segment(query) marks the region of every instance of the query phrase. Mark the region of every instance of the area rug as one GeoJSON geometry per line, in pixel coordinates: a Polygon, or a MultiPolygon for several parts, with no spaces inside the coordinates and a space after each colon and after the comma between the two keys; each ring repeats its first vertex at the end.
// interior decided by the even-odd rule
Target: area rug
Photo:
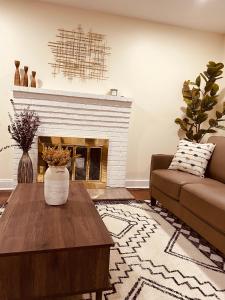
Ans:
{"type": "MultiPolygon", "coordinates": [[[[98,202],[96,206],[116,245],[111,249],[110,262],[110,281],[112,285],[112,289],[103,293],[103,299],[108,300],[170,300],[174,299],[189,300],[194,299],[225,300],[225,258],[214,249],[197,234],[162,207],[158,206],[151,208],[149,201],[141,202],[133,201],[114,202],[109,203],[107,202],[98,202]]],[[[75,299],[82,299],[95,300],[95,293],[75,297],[75,299]]],[[[0,207],[0,216],[4,211],[4,207],[0,207]]]]}
{"type": "Polygon", "coordinates": [[[146,203],[131,202],[112,204],[100,203],[96,206],[104,222],[113,238],[115,245],[111,250],[110,273],[110,280],[113,286],[113,289],[104,293],[104,299],[115,300],[123,299],[158,300],[180,299],[184,300],[193,299],[218,299],[225,300],[225,272],[222,267],[204,255],[182,232],[182,226],[174,226],[158,213],[157,208],[153,209],[146,203]]]}

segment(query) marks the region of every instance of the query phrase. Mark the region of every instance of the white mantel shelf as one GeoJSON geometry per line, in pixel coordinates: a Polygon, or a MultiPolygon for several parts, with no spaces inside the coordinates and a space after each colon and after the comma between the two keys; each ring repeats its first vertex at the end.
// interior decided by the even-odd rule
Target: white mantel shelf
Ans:
{"type": "MultiPolygon", "coordinates": [[[[109,140],[108,164],[107,171],[107,186],[112,187],[124,187],[126,178],[126,167],[128,139],[128,134],[132,104],[132,100],[125,97],[84,93],[56,90],[14,86],[12,90],[15,110],[20,113],[28,104],[32,110],[38,113],[40,120],[40,125],[38,129],[37,136],[61,136],[91,138],[101,138],[109,140]]],[[[18,163],[22,152],[18,149],[14,149],[13,155],[14,185],[16,185],[18,163]]],[[[35,176],[37,173],[37,153],[38,151],[37,138],[35,138],[30,154],[33,164],[35,176]]]]}
{"type": "Polygon", "coordinates": [[[13,86],[12,90],[13,92],[13,97],[17,98],[36,99],[40,99],[44,97],[46,100],[46,96],[49,96],[47,100],[56,100],[56,98],[62,97],[62,102],[65,98],[70,97],[70,99],[86,99],[99,100],[119,102],[123,102],[127,104],[132,104],[132,100],[129,98],[121,96],[115,96],[100,94],[85,93],[69,91],[59,90],[46,89],[38,88],[25,87],[17,86],[13,86]]]}

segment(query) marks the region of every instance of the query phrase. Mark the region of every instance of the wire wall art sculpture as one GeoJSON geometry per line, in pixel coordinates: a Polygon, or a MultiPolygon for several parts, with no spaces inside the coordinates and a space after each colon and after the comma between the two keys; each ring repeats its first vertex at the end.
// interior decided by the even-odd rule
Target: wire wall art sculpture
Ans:
{"type": "Polygon", "coordinates": [[[48,44],[54,57],[54,62],[49,63],[53,69],[52,73],[54,77],[61,72],[63,73],[65,77],[71,80],[75,77],[83,79],[93,79],[102,80],[107,79],[106,75],[108,70],[107,63],[107,56],[110,55],[110,50],[111,48],[107,46],[106,36],[102,34],[94,33],[91,31],[85,33],[79,24],[77,30],[72,30],[58,29],[58,33],[56,35],[57,40],[53,42],[49,42],[48,44]]]}

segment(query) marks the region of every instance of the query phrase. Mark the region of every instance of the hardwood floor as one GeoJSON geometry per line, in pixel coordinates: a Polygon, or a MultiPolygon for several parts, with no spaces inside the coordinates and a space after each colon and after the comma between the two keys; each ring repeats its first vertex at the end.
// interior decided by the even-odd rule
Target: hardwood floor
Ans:
{"type": "MultiPolygon", "coordinates": [[[[149,190],[150,189],[128,189],[130,193],[134,196],[136,200],[141,200],[141,201],[145,200],[150,199],[149,190]]],[[[0,191],[0,205],[4,204],[7,200],[9,197],[11,193],[11,191],[0,191]]]]}
{"type": "Polygon", "coordinates": [[[146,200],[150,199],[150,194],[149,189],[128,189],[130,193],[134,196],[136,200],[146,200]]]}
{"type": "Polygon", "coordinates": [[[0,191],[0,205],[4,204],[7,200],[9,197],[11,193],[11,191],[0,191]]]}

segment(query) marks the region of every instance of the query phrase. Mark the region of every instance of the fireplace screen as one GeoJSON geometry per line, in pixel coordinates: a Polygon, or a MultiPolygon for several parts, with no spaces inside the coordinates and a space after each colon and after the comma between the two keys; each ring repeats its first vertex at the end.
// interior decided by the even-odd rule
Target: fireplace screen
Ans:
{"type": "Polygon", "coordinates": [[[83,181],[87,187],[92,188],[102,188],[106,186],[107,178],[107,168],[108,146],[108,139],[79,138],[69,137],[42,136],[38,136],[38,167],[37,182],[44,182],[44,174],[48,166],[42,158],[42,151],[44,146],[57,146],[59,145],[70,150],[71,154],[71,163],[67,167],[69,171],[71,180],[83,181]],[[78,157],[74,158],[75,155],[79,155],[78,157]]]}

